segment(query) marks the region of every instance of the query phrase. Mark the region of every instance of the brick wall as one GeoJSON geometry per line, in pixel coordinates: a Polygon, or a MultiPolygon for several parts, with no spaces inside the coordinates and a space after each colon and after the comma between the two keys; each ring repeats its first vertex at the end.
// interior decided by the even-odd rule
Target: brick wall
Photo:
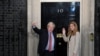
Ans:
{"type": "Polygon", "coordinates": [[[27,5],[26,0],[0,0],[0,56],[27,56],[27,55],[26,51],[27,53],[27,47],[26,49],[27,45],[27,5]]]}

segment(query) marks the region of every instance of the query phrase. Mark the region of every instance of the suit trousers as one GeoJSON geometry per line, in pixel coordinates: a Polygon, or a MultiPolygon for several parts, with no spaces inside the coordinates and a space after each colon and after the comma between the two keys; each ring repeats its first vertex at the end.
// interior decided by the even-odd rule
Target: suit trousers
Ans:
{"type": "Polygon", "coordinates": [[[50,51],[45,50],[43,54],[38,56],[55,56],[55,52],[53,51],[50,52],[50,51]]]}

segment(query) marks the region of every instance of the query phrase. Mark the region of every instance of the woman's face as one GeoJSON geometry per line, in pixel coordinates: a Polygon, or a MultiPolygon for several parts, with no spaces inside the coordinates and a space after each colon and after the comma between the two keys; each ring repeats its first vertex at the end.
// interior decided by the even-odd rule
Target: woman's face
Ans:
{"type": "Polygon", "coordinates": [[[74,24],[70,24],[70,29],[72,32],[75,28],[74,24]]]}

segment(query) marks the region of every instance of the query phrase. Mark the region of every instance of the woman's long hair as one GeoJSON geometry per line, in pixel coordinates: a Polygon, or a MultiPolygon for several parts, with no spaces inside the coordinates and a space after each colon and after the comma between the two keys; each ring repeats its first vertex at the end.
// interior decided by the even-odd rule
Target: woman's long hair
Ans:
{"type": "Polygon", "coordinates": [[[78,32],[78,26],[76,22],[75,21],[71,21],[68,27],[68,31],[67,35],[69,36],[72,35],[76,35],[76,32],[78,32]],[[73,31],[71,31],[70,26],[70,24],[73,24],[75,28],[73,31]]]}

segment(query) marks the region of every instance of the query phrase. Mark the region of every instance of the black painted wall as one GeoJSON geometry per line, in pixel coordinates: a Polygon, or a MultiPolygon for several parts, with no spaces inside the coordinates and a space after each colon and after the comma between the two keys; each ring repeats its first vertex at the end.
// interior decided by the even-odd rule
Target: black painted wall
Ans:
{"type": "Polygon", "coordinates": [[[0,0],[0,56],[27,56],[27,0],[0,0]]]}

